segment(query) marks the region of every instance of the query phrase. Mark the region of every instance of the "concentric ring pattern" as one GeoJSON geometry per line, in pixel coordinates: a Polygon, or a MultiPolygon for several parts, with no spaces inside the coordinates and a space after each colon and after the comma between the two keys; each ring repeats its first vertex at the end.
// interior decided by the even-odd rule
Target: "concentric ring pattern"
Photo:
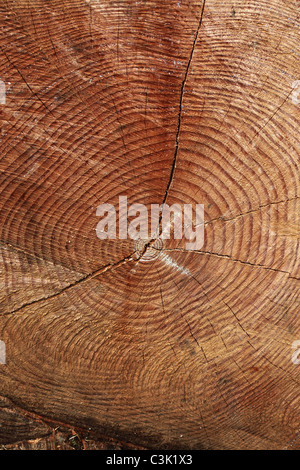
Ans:
{"type": "Polygon", "coordinates": [[[5,103],[1,103],[1,208],[1,270],[0,337],[7,345],[7,364],[0,366],[0,396],[9,398],[21,408],[48,419],[156,448],[261,449],[298,448],[300,366],[292,363],[293,343],[300,339],[299,310],[299,228],[300,224],[299,131],[300,76],[299,63],[299,2],[239,0],[235,4],[213,0],[146,1],[48,1],[18,2],[1,2],[0,77],[6,88],[5,103]],[[193,251],[186,248],[187,239],[121,239],[101,240],[96,235],[98,205],[106,203],[114,205],[119,224],[119,196],[127,196],[128,204],[144,204],[150,213],[151,204],[204,204],[205,241],[203,247],[193,251]]]}

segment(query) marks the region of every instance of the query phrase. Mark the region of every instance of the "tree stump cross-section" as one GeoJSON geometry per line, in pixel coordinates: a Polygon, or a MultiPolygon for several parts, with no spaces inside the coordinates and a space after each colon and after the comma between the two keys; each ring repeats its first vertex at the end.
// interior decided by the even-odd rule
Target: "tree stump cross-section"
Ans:
{"type": "Polygon", "coordinates": [[[300,366],[297,353],[300,344],[299,299],[300,260],[299,229],[300,225],[299,130],[300,82],[299,53],[299,1],[134,0],[43,0],[0,2],[1,31],[0,48],[0,103],[1,123],[0,182],[1,260],[0,340],[3,344],[0,365],[1,445],[48,437],[49,426],[76,429],[128,443],[137,448],[226,449],[300,449],[299,398],[300,366]],[[100,240],[96,234],[98,205],[118,205],[120,196],[127,196],[128,205],[203,204],[205,236],[201,250],[187,250],[184,239],[134,241],[130,238],[100,240]]]}

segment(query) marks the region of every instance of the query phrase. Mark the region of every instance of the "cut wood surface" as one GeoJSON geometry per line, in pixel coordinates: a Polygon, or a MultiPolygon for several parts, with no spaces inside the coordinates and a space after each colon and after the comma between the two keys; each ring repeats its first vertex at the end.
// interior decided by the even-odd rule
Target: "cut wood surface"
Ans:
{"type": "Polygon", "coordinates": [[[300,244],[299,108],[300,104],[299,1],[213,0],[94,0],[0,1],[0,109],[1,117],[0,164],[1,200],[0,340],[6,345],[6,362],[0,365],[0,444],[49,438],[49,427],[63,426],[126,442],[137,448],[226,449],[300,449],[299,412],[300,364],[292,360],[293,346],[300,338],[299,306],[300,244]],[[98,204],[118,204],[119,196],[126,195],[130,204],[204,204],[205,216],[205,241],[201,250],[188,251],[183,240],[165,240],[158,247],[148,240],[139,249],[132,239],[99,240],[96,235],[98,204]]]}

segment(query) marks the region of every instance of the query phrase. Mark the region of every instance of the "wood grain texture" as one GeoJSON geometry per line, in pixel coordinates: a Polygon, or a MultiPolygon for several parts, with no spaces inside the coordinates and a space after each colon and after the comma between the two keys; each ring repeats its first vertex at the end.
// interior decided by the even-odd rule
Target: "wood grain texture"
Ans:
{"type": "MultiPolygon", "coordinates": [[[[291,362],[293,341],[300,340],[299,308],[300,250],[299,104],[300,100],[299,31],[299,1],[213,0],[102,0],[35,0],[0,1],[0,78],[6,86],[6,103],[1,104],[0,179],[1,260],[0,339],[6,343],[6,364],[0,364],[0,395],[39,420],[48,420],[151,448],[218,449],[300,449],[299,416],[300,367],[291,362]],[[205,244],[199,252],[186,251],[183,240],[165,240],[163,248],[155,251],[151,245],[140,258],[132,240],[99,240],[96,236],[96,207],[103,202],[117,205],[119,195],[127,195],[129,204],[193,203],[205,204],[205,244]]],[[[27,432],[15,430],[15,441],[40,437],[45,425],[27,423],[27,432]]],[[[0,441],[10,443],[12,431],[8,425],[0,441]]],[[[7,413],[0,413],[0,419],[7,423],[7,413]]]]}

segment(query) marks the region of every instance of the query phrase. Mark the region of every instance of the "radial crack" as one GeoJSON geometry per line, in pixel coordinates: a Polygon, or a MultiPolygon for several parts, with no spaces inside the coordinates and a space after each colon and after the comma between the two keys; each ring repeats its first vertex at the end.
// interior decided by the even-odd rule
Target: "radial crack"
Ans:
{"type": "MultiPolygon", "coordinates": [[[[288,275],[291,274],[287,271],[275,268],[269,267],[268,266],[257,263],[253,263],[233,258],[229,255],[208,251],[200,250],[188,250],[181,248],[172,248],[170,249],[166,249],[163,251],[169,252],[173,252],[196,253],[205,255],[209,255],[221,258],[224,258],[237,263],[252,267],[256,267],[270,271],[284,274],[288,275]]],[[[288,277],[291,278],[291,276],[288,277]]]]}
{"type": "Polygon", "coordinates": [[[84,282],[88,281],[101,274],[111,269],[116,268],[125,263],[133,259],[132,256],[136,253],[134,252],[129,255],[121,260],[113,264],[110,263],[86,275],[65,287],[54,293],[49,295],[32,301],[24,304],[9,312],[1,313],[0,317],[9,315],[14,314],[26,307],[42,302],[42,301],[55,298],[59,296],[63,293],[71,289],[84,282]]]}
{"type": "Polygon", "coordinates": [[[174,177],[176,166],[177,157],[179,145],[179,138],[181,126],[181,121],[183,98],[185,86],[189,72],[194,53],[195,48],[199,33],[202,23],[205,5],[206,0],[203,0],[202,8],[199,22],[197,30],[194,39],[191,52],[189,58],[181,86],[179,103],[178,120],[177,130],[176,134],[175,143],[175,148],[171,171],[169,179],[165,193],[162,205],[163,206],[166,202],[171,185],[174,177]]]}
{"type": "Polygon", "coordinates": [[[259,211],[262,209],[264,209],[273,205],[277,205],[294,201],[299,199],[299,196],[294,196],[294,197],[287,199],[278,201],[270,202],[261,205],[254,209],[249,210],[249,211],[238,214],[231,217],[225,218],[227,217],[221,216],[217,217],[204,222],[204,225],[207,225],[219,220],[226,222],[231,221],[259,211]]]}

